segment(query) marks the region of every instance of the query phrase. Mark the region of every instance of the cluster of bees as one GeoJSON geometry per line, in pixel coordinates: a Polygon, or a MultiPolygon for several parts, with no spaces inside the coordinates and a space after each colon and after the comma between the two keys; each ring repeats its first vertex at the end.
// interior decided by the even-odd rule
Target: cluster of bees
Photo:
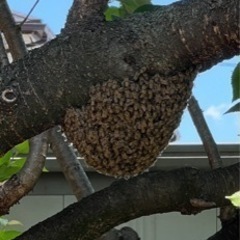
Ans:
{"type": "Polygon", "coordinates": [[[191,93],[193,74],[191,73],[178,74],[170,77],[165,77],[158,74],[151,75],[144,71],[136,80],[124,79],[123,81],[109,80],[100,85],[100,84],[91,87],[89,94],[90,97],[88,103],[80,109],[68,109],[65,115],[63,127],[65,134],[78,150],[85,160],[87,164],[103,174],[113,176],[119,178],[127,178],[138,175],[146,170],[153,165],[157,157],[164,149],[167,145],[179,123],[183,112],[191,93]]]}

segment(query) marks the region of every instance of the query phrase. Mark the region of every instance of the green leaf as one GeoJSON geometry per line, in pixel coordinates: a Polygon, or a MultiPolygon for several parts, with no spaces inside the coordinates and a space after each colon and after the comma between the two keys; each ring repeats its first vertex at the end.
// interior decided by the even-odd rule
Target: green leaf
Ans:
{"type": "Polygon", "coordinates": [[[157,6],[150,4],[145,4],[147,5],[143,5],[141,6],[136,9],[135,9],[134,13],[138,13],[142,12],[151,11],[155,9],[156,9],[157,6]]]}
{"type": "Polygon", "coordinates": [[[233,194],[229,196],[226,196],[225,198],[230,200],[232,204],[236,207],[240,207],[240,191],[238,191],[233,194]]]}
{"type": "Polygon", "coordinates": [[[240,102],[237,103],[232,107],[223,114],[225,114],[233,112],[240,112],[240,102]]]}
{"type": "Polygon", "coordinates": [[[7,166],[6,165],[2,165],[0,168],[0,182],[2,182],[9,178],[10,177],[7,173],[6,175],[7,166]]]}
{"type": "Polygon", "coordinates": [[[44,166],[42,172],[49,172],[49,170],[45,167],[44,166]]]}
{"type": "Polygon", "coordinates": [[[122,19],[123,18],[129,15],[125,8],[121,7],[119,9],[119,15],[122,19]]]}
{"type": "Polygon", "coordinates": [[[0,167],[3,165],[8,165],[11,157],[13,156],[13,154],[12,150],[11,150],[7,152],[4,156],[0,158],[0,167]]]}
{"type": "Polygon", "coordinates": [[[23,166],[26,160],[26,158],[18,158],[20,159],[15,159],[11,161],[10,160],[9,168],[16,169],[16,172],[18,172],[23,166]]]}
{"type": "Polygon", "coordinates": [[[119,8],[115,7],[110,7],[105,11],[104,15],[105,13],[105,17],[106,21],[111,21],[115,20],[115,19],[120,17],[120,15],[119,8]]]}
{"type": "Polygon", "coordinates": [[[0,231],[0,240],[11,240],[15,238],[21,234],[21,232],[13,230],[9,231],[11,230],[7,231],[0,231]]]}
{"type": "Polygon", "coordinates": [[[233,97],[232,101],[234,101],[240,98],[240,63],[238,63],[234,70],[232,74],[232,80],[231,78],[233,93],[233,97]]]}
{"type": "Polygon", "coordinates": [[[149,0],[122,0],[120,1],[122,6],[126,11],[129,14],[133,13],[136,9],[143,5],[151,4],[151,1],[149,0]]]}
{"type": "Polygon", "coordinates": [[[28,140],[25,141],[19,144],[14,147],[14,150],[16,150],[17,154],[28,154],[29,152],[29,144],[28,140]]]}
{"type": "Polygon", "coordinates": [[[13,175],[17,173],[23,166],[26,160],[25,158],[21,158],[16,160],[11,160],[8,165],[2,165],[0,168],[0,182],[4,181],[8,179],[13,175]]]}

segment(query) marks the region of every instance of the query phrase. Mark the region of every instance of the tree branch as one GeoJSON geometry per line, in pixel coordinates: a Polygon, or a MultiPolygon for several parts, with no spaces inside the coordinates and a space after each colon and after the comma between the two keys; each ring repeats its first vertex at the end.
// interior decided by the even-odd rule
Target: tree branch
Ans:
{"type": "Polygon", "coordinates": [[[0,215],[8,214],[9,208],[17,202],[30,191],[32,190],[41,174],[45,163],[45,160],[48,147],[47,138],[47,133],[43,133],[29,140],[30,147],[30,151],[26,160],[26,162],[23,167],[18,174],[14,175],[0,186],[0,215]]]}
{"type": "Polygon", "coordinates": [[[26,50],[25,44],[22,38],[21,32],[21,28],[15,24],[15,22],[7,3],[6,0],[0,0],[0,30],[3,32],[9,47],[10,50],[11,48],[11,54],[14,60],[15,60],[19,59],[23,57],[23,55],[27,54],[27,48],[26,50]]]}
{"type": "Polygon", "coordinates": [[[20,240],[30,239],[39,240],[44,240],[48,235],[48,240],[57,240],[69,239],[73,240],[88,239],[95,239],[113,227],[127,221],[141,216],[175,211],[179,211],[185,213],[194,213],[196,209],[191,206],[190,200],[195,198],[199,199],[204,197],[208,202],[215,202],[216,207],[222,206],[228,204],[224,197],[230,193],[237,191],[239,187],[238,181],[239,177],[240,165],[236,164],[222,169],[217,169],[209,172],[197,170],[192,168],[186,168],[165,172],[155,172],[147,173],[131,179],[127,181],[121,180],[112,184],[111,186],[93,194],[83,199],[79,202],[71,205],[59,213],[41,223],[38,224],[20,236],[15,239],[20,240]]]}
{"type": "Polygon", "coordinates": [[[171,76],[186,72],[190,69],[199,69],[203,71],[223,60],[238,54],[239,50],[239,39],[237,35],[239,31],[238,18],[238,0],[225,0],[213,3],[197,0],[189,0],[175,3],[159,11],[136,15],[123,20],[105,23],[98,29],[91,31],[84,27],[68,35],[63,34],[40,49],[33,50],[24,59],[5,67],[1,74],[0,91],[5,97],[7,90],[15,101],[7,101],[0,97],[0,128],[5,130],[0,133],[0,139],[1,153],[5,152],[14,145],[43,131],[57,124],[61,123],[66,107],[72,106],[77,107],[83,106],[89,98],[89,90],[90,86],[102,83],[110,79],[115,79],[120,82],[125,78],[134,79],[143,69],[164,76],[171,76]],[[194,10],[194,18],[191,16],[194,10]]]}
{"type": "Polygon", "coordinates": [[[195,126],[201,139],[203,144],[209,160],[209,164],[212,170],[219,167],[222,167],[222,164],[221,157],[218,151],[217,146],[209,129],[203,115],[202,111],[199,106],[197,101],[194,96],[192,96],[189,101],[188,109],[195,126]]]}
{"type": "Polygon", "coordinates": [[[82,167],[80,163],[77,159],[77,157],[75,153],[72,148],[73,147],[68,146],[67,140],[61,135],[63,134],[60,128],[58,127],[54,127],[50,132],[50,139],[49,139],[54,155],[56,156],[59,163],[67,181],[69,183],[74,194],[77,197],[78,201],[94,192],[94,190],[82,167]]]}

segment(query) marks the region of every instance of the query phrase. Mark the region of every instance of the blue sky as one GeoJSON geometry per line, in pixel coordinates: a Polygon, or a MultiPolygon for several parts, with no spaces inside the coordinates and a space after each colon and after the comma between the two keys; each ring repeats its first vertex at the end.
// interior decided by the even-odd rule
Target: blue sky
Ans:
{"type": "MultiPolygon", "coordinates": [[[[199,103],[203,111],[214,138],[219,143],[239,142],[240,138],[240,113],[222,114],[231,106],[232,92],[230,82],[231,74],[235,66],[240,59],[236,57],[233,59],[220,63],[204,73],[199,74],[195,82],[193,92],[199,103]]],[[[32,15],[42,19],[42,21],[48,25],[53,32],[57,34],[63,28],[69,8],[72,2],[71,0],[40,0],[32,15]]],[[[187,110],[186,110],[179,128],[180,136],[179,142],[184,143],[197,143],[201,142],[187,110]]],[[[35,2],[37,0],[8,0],[11,9],[15,11],[27,14],[35,2]]],[[[168,4],[175,1],[163,0],[156,0],[152,3],[159,4],[168,4]]]]}

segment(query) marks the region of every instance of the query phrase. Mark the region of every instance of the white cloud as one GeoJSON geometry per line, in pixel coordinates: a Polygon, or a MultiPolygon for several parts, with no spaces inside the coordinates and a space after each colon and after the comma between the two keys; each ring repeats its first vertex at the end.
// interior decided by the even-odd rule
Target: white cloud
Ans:
{"type": "Polygon", "coordinates": [[[226,112],[229,106],[230,105],[225,104],[221,104],[217,106],[215,106],[213,105],[209,107],[204,111],[204,115],[205,117],[209,117],[215,120],[221,120],[223,116],[224,112],[226,112]]]}

